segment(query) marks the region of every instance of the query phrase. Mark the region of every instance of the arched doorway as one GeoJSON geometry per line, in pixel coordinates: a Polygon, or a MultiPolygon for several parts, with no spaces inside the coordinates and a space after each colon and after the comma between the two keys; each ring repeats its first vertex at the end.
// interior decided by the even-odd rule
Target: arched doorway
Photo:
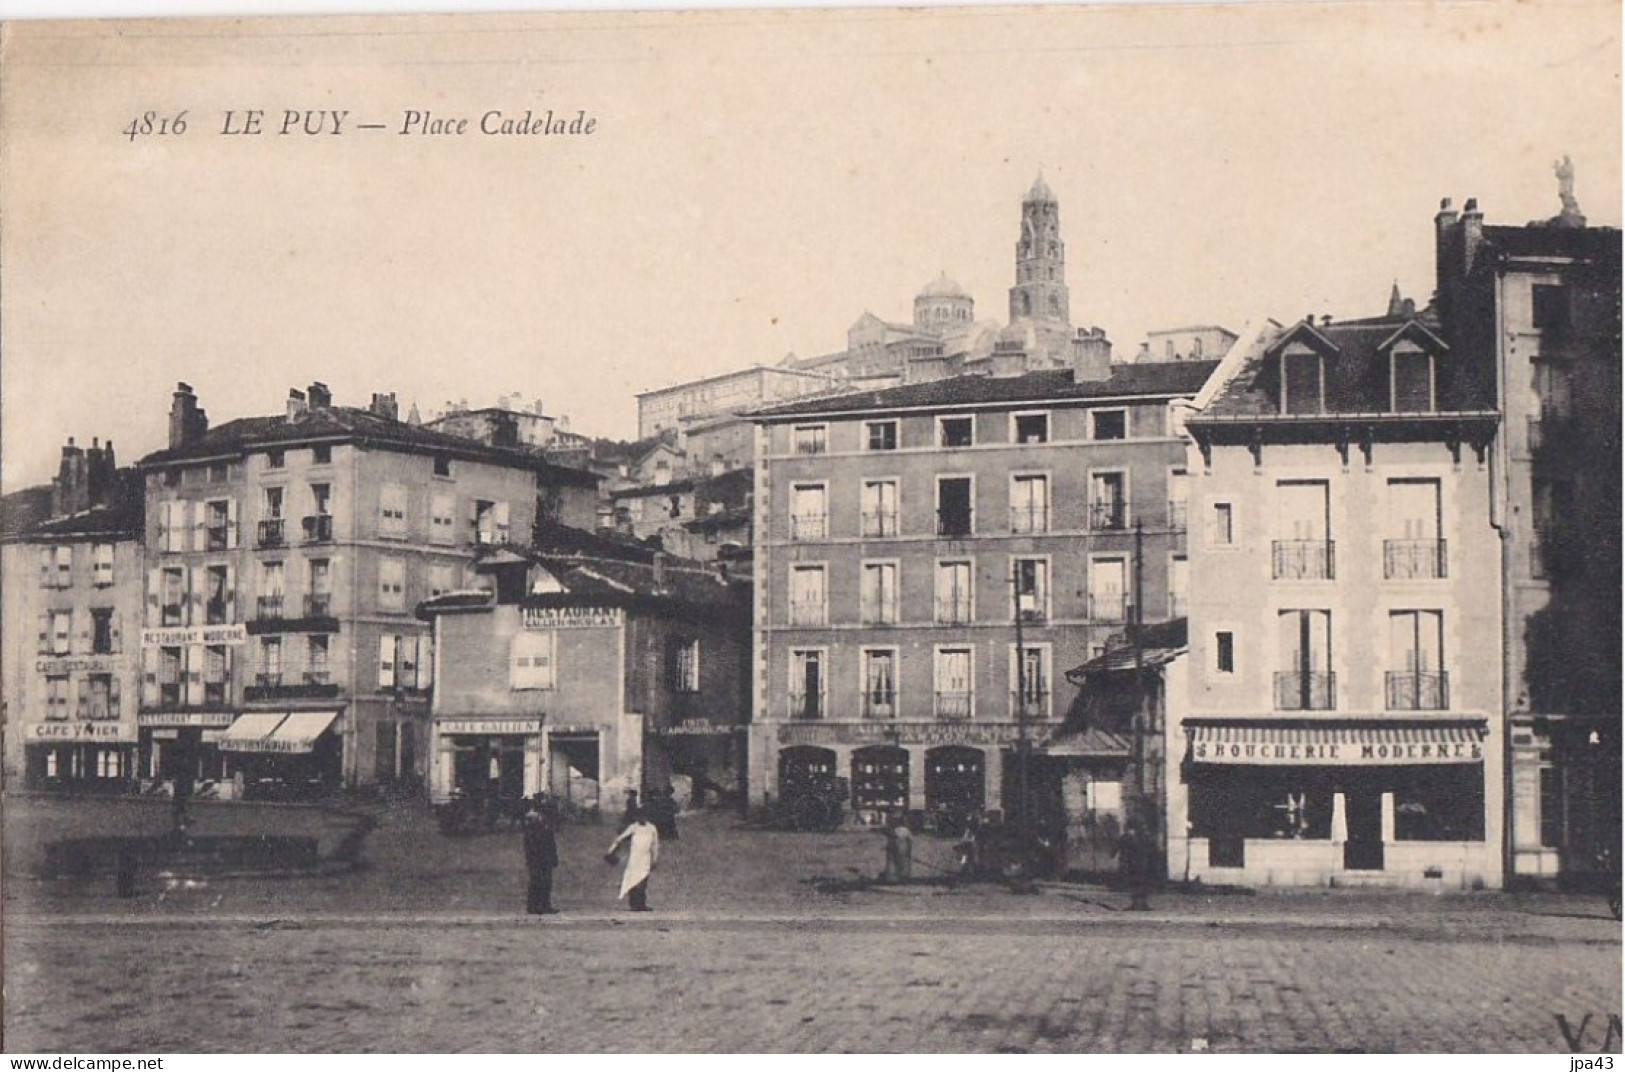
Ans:
{"type": "Polygon", "coordinates": [[[979,749],[962,746],[943,746],[926,751],[925,793],[926,808],[938,831],[955,834],[962,833],[969,818],[984,812],[986,787],[984,753],[979,749]]]}
{"type": "Polygon", "coordinates": [[[785,817],[798,829],[831,829],[840,823],[846,788],[836,774],[838,758],[833,750],[811,746],[795,746],[781,750],[779,757],[779,794],[785,817]]]}
{"type": "Polygon", "coordinates": [[[909,795],[910,754],[902,747],[887,745],[859,748],[853,752],[851,760],[853,803],[862,821],[878,826],[887,812],[907,810],[909,795]]]}

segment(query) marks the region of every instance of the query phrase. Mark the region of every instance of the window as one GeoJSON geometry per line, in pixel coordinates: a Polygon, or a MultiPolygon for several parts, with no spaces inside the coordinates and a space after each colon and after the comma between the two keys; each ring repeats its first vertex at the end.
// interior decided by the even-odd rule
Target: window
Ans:
{"type": "Polygon", "coordinates": [[[266,458],[267,462],[267,467],[273,469],[280,469],[285,467],[285,452],[282,450],[272,450],[267,452],[266,458]]]}
{"type": "Polygon", "coordinates": [[[1012,439],[1017,444],[1040,444],[1047,443],[1049,439],[1049,413],[1017,413],[1012,416],[1012,439]]]}
{"type": "Polygon", "coordinates": [[[285,576],[284,565],[281,561],[261,562],[260,571],[260,582],[256,604],[256,618],[261,619],[281,619],[284,615],[284,588],[285,576]]]}
{"type": "Polygon", "coordinates": [[[472,504],[472,525],[475,543],[481,545],[494,545],[508,542],[509,534],[509,504],[505,501],[474,500],[472,504]]]}
{"type": "Polygon", "coordinates": [[[1019,534],[1048,532],[1049,512],[1048,476],[1044,475],[1014,475],[1011,481],[1011,532],[1019,534]]]}
{"type": "Polygon", "coordinates": [[[1011,716],[1018,718],[1047,718],[1050,713],[1050,648],[1046,645],[1029,645],[1018,649],[1012,644],[1010,651],[1011,716]]]}
{"type": "Polygon", "coordinates": [[[967,536],[973,532],[973,507],[972,478],[967,476],[939,477],[937,483],[938,536],[967,536]]]}
{"type": "Polygon", "coordinates": [[[700,645],[699,638],[672,636],[667,639],[667,685],[672,692],[695,693],[700,692],[700,678],[699,667],[700,645]]]}
{"type": "Polygon", "coordinates": [[[1433,359],[1430,354],[1416,349],[1402,349],[1396,347],[1391,355],[1392,375],[1391,392],[1392,410],[1397,413],[1431,412],[1435,409],[1433,359]]]}
{"type": "Polygon", "coordinates": [[[236,535],[236,500],[211,500],[204,504],[204,522],[203,543],[199,550],[220,551],[235,548],[237,544],[236,535]]]}
{"type": "Polygon", "coordinates": [[[71,653],[72,624],[72,611],[60,610],[41,613],[39,621],[39,650],[40,654],[66,655],[71,653]]]}
{"type": "Polygon", "coordinates": [[[1189,584],[1189,563],[1186,555],[1172,555],[1169,562],[1168,587],[1169,604],[1168,613],[1170,618],[1186,617],[1189,612],[1188,602],[1189,584]]]}
{"type": "Polygon", "coordinates": [[[513,638],[510,647],[510,688],[514,690],[547,690],[556,688],[555,664],[556,632],[551,630],[541,631],[523,630],[513,638]]]}
{"type": "Polygon", "coordinates": [[[207,472],[207,478],[210,483],[227,483],[229,479],[229,464],[223,461],[210,463],[207,472]]]}
{"type": "Polygon", "coordinates": [[[1335,578],[1334,544],[1330,537],[1329,483],[1322,481],[1282,481],[1277,483],[1277,506],[1278,530],[1282,537],[1273,543],[1273,578],[1291,580],[1322,580],[1335,578]]]}
{"type": "Polygon", "coordinates": [[[895,624],[898,619],[898,565],[894,563],[864,563],[862,567],[862,582],[860,602],[860,620],[866,624],[895,624]]]}
{"type": "Polygon", "coordinates": [[[45,678],[46,690],[46,719],[54,721],[69,719],[70,705],[71,685],[69,677],[65,675],[52,675],[45,678]]]}
{"type": "Polygon", "coordinates": [[[1389,538],[1384,540],[1384,576],[1389,579],[1437,579],[1447,576],[1448,563],[1445,543],[1440,537],[1440,485],[1438,480],[1389,480],[1387,486],[1389,538]]]}
{"type": "Polygon", "coordinates": [[[234,599],[232,571],[231,567],[224,565],[214,565],[206,568],[204,577],[205,624],[225,624],[233,621],[233,607],[234,599]]]}
{"type": "Polygon", "coordinates": [[[824,484],[794,484],[792,488],[790,535],[792,540],[824,539],[827,535],[826,488],[824,484]]]}
{"type": "Polygon", "coordinates": [[[944,561],[937,563],[935,619],[938,624],[967,624],[973,620],[972,570],[970,561],[944,561]]]}
{"type": "Polygon", "coordinates": [[[896,480],[865,480],[862,487],[861,515],[862,535],[866,537],[889,537],[898,535],[898,485],[896,480]]]}
{"type": "Polygon", "coordinates": [[[1235,545],[1234,518],[1233,504],[1226,502],[1211,503],[1208,521],[1207,541],[1211,547],[1229,547],[1235,545]]]}
{"type": "Polygon", "coordinates": [[[826,572],[824,565],[795,565],[790,570],[790,623],[794,625],[824,625],[827,619],[826,572]]]}
{"type": "Polygon", "coordinates": [[[1572,485],[1566,480],[1537,477],[1531,481],[1532,499],[1531,519],[1533,540],[1530,552],[1531,576],[1538,579],[1547,577],[1562,564],[1561,557],[1562,544],[1560,533],[1564,519],[1573,517],[1574,498],[1572,485]]]}
{"type": "Polygon", "coordinates": [[[896,450],[898,446],[898,422],[893,420],[865,422],[866,449],[870,451],[887,451],[896,450]]]}
{"type": "Polygon", "coordinates": [[[1091,412],[1091,438],[1097,441],[1126,439],[1127,423],[1127,410],[1096,410],[1091,412]]]}
{"type": "Polygon", "coordinates": [[[311,495],[314,506],[314,510],[317,515],[330,515],[332,511],[331,492],[331,485],[324,483],[310,484],[311,495]]]}
{"type": "Polygon", "coordinates": [[[974,440],[974,418],[967,416],[962,417],[942,417],[938,419],[939,445],[945,448],[961,448],[973,446],[974,440]]]}
{"type": "Polygon", "coordinates": [[[1015,558],[1012,567],[1014,579],[1012,613],[1019,613],[1024,620],[1043,620],[1049,617],[1048,559],[1039,558],[1015,558]]]}
{"type": "Polygon", "coordinates": [[[1127,474],[1119,471],[1093,472],[1090,477],[1091,496],[1090,513],[1090,527],[1097,531],[1117,531],[1126,529],[1129,524],[1127,474]]]}
{"type": "Polygon", "coordinates": [[[72,578],[72,545],[58,545],[53,547],[41,547],[39,553],[41,588],[71,588],[72,578]]]}
{"type": "Polygon", "coordinates": [[[282,638],[278,636],[264,636],[260,638],[259,659],[259,669],[256,675],[256,684],[262,688],[282,686],[283,665],[282,660],[282,638]]]}
{"type": "Polygon", "coordinates": [[[458,572],[456,566],[436,564],[429,568],[429,598],[435,598],[456,590],[458,586],[457,576],[458,572]]]}
{"type": "Polygon", "coordinates": [[[405,584],[406,564],[404,560],[393,558],[380,558],[379,563],[379,591],[378,595],[379,609],[386,611],[403,611],[405,607],[405,584]]]}
{"type": "Polygon", "coordinates": [[[1128,563],[1124,557],[1092,558],[1089,562],[1089,588],[1090,618],[1096,621],[1115,622],[1127,622],[1132,616],[1132,606],[1127,585],[1128,563]]]}
{"type": "Polygon", "coordinates": [[[326,685],[330,683],[329,638],[326,634],[311,634],[307,636],[306,667],[303,679],[307,685],[326,685]]]}
{"type": "Polygon", "coordinates": [[[378,684],[380,689],[395,689],[397,680],[397,655],[401,639],[400,637],[386,634],[381,636],[379,641],[378,684]]]}
{"type": "Polygon", "coordinates": [[[407,520],[406,516],[408,491],[403,484],[387,483],[380,486],[380,501],[379,536],[383,538],[404,539],[407,535],[407,520]]]}
{"type": "Polygon", "coordinates": [[[973,650],[967,647],[938,648],[935,654],[934,677],[934,710],[937,718],[951,720],[969,719],[974,713],[973,650]]]}
{"type": "Polygon", "coordinates": [[[450,477],[452,474],[451,463],[449,456],[438,454],[433,457],[433,475],[440,477],[450,477]]]}
{"type": "Polygon", "coordinates": [[[1235,643],[1234,633],[1230,631],[1219,631],[1214,634],[1215,642],[1214,646],[1215,654],[1214,670],[1218,675],[1232,675],[1236,672],[1235,643]]]}
{"type": "Polygon", "coordinates": [[[1570,328],[1570,313],[1566,290],[1561,285],[1537,284],[1531,287],[1532,315],[1532,324],[1536,331],[1560,336],[1570,328]]]}
{"type": "Polygon", "coordinates": [[[1320,354],[1304,349],[1287,348],[1281,355],[1281,413],[1286,414],[1316,414],[1324,411],[1323,396],[1322,360],[1320,354]]]}
{"type": "Polygon", "coordinates": [[[165,486],[173,488],[182,485],[183,471],[180,467],[174,467],[164,471],[163,477],[165,486]]]}
{"type": "Polygon", "coordinates": [[[1168,482],[1168,526],[1171,532],[1183,532],[1187,529],[1188,513],[1189,479],[1187,471],[1181,467],[1169,471],[1168,482]]]}
{"type": "Polygon", "coordinates": [[[1276,707],[1280,710],[1335,710],[1336,682],[1331,667],[1330,612],[1325,610],[1283,610],[1278,613],[1279,649],[1288,667],[1275,674],[1276,707]]]}
{"type": "Polygon", "coordinates": [[[325,444],[312,447],[312,464],[321,465],[331,463],[332,457],[332,445],[325,444]]]}
{"type": "Polygon", "coordinates": [[[285,512],[285,489],[281,487],[267,487],[263,491],[262,516],[258,524],[258,546],[263,547],[283,547],[287,541],[285,512]]]}
{"type": "Polygon", "coordinates": [[[304,610],[305,618],[324,618],[333,616],[332,585],[332,570],[330,560],[323,558],[313,558],[308,561],[308,588],[304,610]]]}
{"type": "Polygon", "coordinates": [[[313,508],[313,513],[303,519],[304,539],[309,542],[325,542],[333,540],[332,502],[331,485],[323,483],[310,485],[313,508]]]}
{"type": "Polygon", "coordinates": [[[108,587],[114,583],[115,548],[113,544],[105,543],[97,543],[92,546],[93,584],[98,587],[108,587]]]}
{"type": "Polygon", "coordinates": [[[790,715],[791,719],[810,720],[822,719],[824,712],[824,653],[820,650],[791,650],[790,715]]]}
{"type": "MultiPolygon", "coordinates": [[[[225,705],[228,701],[230,656],[228,647],[223,645],[211,645],[201,648],[203,665],[200,669],[202,690],[202,703],[214,706],[225,705]]],[[[194,647],[194,653],[200,650],[194,647]]]]}
{"type": "Polygon", "coordinates": [[[888,649],[869,649],[862,652],[862,672],[863,678],[862,715],[866,718],[890,719],[897,717],[896,652],[888,649]]]}
{"type": "Polygon", "coordinates": [[[1484,778],[1477,764],[1468,765],[1446,764],[1411,770],[1402,769],[1395,772],[1394,797],[1394,837],[1396,841],[1434,841],[1467,842],[1484,840],[1484,778]]]}
{"type": "Polygon", "coordinates": [[[826,453],[826,425],[819,425],[797,426],[793,428],[793,453],[808,455],[826,453]]]}
{"type": "Polygon", "coordinates": [[[454,494],[446,492],[437,492],[431,498],[431,523],[429,541],[433,544],[447,546],[454,545],[456,541],[456,498],[454,494]]]}
{"type": "Polygon", "coordinates": [[[184,568],[170,567],[161,570],[159,576],[159,589],[158,598],[160,602],[159,624],[166,626],[176,626],[185,624],[186,608],[186,576],[184,568]]]}
{"type": "Polygon", "coordinates": [[[80,691],[80,703],[79,718],[96,721],[115,720],[119,717],[114,675],[105,673],[88,674],[80,691]]]}
{"type": "Polygon", "coordinates": [[[1391,710],[1444,710],[1448,708],[1448,679],[1442,664],[1443,614],[1437,610],[1403,610],[1390,612],[1390,668],[1386,676],[1387,707],[1391,710]]]}
{"type": "Polygon", "coordinates": [[[114,620],[114,608],[92,608],[90,612],[92,621],[91,654],[112,654],[116,652],[114,620]]]}
{"type": "Polygon", "coordinates": [[[192,505],[188,502],[176,500],[166,500],[160,504],[160,516],[159,533],[162,549],[166,552],[180,552],[188,549],[188,515],[192,505]]]}

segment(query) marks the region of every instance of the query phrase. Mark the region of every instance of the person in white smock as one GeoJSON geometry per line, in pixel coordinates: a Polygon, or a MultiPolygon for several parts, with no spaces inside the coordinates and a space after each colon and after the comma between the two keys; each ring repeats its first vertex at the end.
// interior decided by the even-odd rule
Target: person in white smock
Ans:
{"type": "Polygon", "coordinates": [[[658,831],[642,808],[632,809],[628,825],[610,846],[605,856],[607,862],[615,863],[617,851],[624,842],[629,844],[628,854],[618,897],[628,898],[631,911],[638,912],[652,911],[647,902],[647,889],[649,878],[658,860],[660,839],[658,831]]]}

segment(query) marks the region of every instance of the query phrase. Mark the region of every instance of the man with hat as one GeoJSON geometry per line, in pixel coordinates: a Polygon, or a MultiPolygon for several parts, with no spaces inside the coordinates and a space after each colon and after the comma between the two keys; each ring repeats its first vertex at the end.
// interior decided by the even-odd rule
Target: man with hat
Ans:
{"type": "Polygon", "coordinates": [[[528,879],[527,914],[553,914],[557,912],[552,903],[553,873],[558,863],[556,835],[556,813],[545,793],[540,792],[533,796],[523,820],[523,842],[528,879]]]}

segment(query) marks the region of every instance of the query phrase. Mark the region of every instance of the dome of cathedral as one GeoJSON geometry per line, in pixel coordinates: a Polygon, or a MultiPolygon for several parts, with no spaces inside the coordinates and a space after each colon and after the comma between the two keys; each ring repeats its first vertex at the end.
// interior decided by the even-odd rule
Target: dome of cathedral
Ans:
{"type": "Polygon", "coordinates": [[[967,291],[956,282],[946,275],[946,271],[939,273],[938,277],[922,289],[916,297],[925,299],[938,298],[954,298],[961,299],[970,297],[967,291]]]}

